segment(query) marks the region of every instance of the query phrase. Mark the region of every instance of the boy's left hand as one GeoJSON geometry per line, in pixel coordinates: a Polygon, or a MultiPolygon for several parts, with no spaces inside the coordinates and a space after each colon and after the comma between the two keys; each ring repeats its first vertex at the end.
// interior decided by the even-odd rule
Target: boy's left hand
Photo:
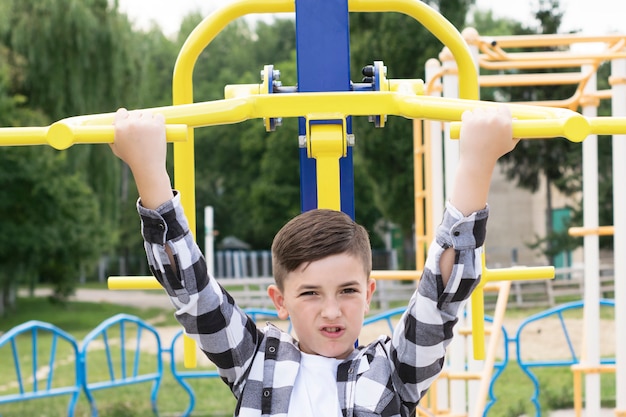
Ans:
{"type": "Polygon", "coordinates": [[[471,111],[465,111],[462,115],[462,123],[460,137],[460,157],[462,162],[476,167],[483,166],[492,168],[500,157],[513,150],[520,140],[512,138],[512,117],[508,106],[503,104],[497,107],[476,108],[471,111]]]}

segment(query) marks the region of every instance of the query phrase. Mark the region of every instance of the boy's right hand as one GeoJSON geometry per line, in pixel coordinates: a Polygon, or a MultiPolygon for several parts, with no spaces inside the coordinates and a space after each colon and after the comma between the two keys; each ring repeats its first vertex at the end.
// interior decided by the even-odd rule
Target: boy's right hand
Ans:
{"type": "Polygon", "coordinates": [[[165,168],[166,155],[165,122],[163,115],[159,114],[153,114],[148,111],[129,111],[121,107],[116,113],[114,118],[115,134],[115,141],[110,145],[114,154],[127,163],[133,172],[145,170],[159,170],[165,168]]]}
{"type": "Polygon", "coordinates": [[[110,146],[114,154],[126,163],[131,169],[144,207],[154,209],[173,197],[170,180],[166,167],[167,146],[165,128],[165,120],[162,114],[154,114],[149,111],[143,110],[131,111],[121,108],[116,112],[114,120],[115,132],[115,141],[110,146]]]}

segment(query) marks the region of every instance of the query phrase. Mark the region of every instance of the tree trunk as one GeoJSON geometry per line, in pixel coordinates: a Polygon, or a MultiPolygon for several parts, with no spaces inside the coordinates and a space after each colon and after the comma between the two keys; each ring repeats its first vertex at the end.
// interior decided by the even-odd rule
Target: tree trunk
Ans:
{"type": "Polygon", "coordinates": [[[5,307],[5,297],[4,288],[1,288],[0,291],[0,318],[4,317],[5,315],[6,310],[5,307]]]}

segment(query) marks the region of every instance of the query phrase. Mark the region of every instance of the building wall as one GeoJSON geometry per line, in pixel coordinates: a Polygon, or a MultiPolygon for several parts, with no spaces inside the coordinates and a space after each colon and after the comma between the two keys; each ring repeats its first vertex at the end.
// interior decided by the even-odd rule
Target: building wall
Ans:
{"type": "MultiPolygon", "coordinates": [[[[507,180],[499,167],[496,167],[492,181],[489,201],[490,213],[485,249],[487,264],[491,268],[507,267],[515,265],[536,266],[547,265],[548,261],[541,253],[528,247],[528,243],[536,241],[536,236],[546,236],[546,211],[545,184],[534,194],[526,190],[516,187],[515,182],[507,180]]],[[[567,205],[567,199],[553,189],[553,208],[560,208],[567,205]]],[[[582,250],[578,249],[572,255],[573,264],[582,262],[582,250]]]]}

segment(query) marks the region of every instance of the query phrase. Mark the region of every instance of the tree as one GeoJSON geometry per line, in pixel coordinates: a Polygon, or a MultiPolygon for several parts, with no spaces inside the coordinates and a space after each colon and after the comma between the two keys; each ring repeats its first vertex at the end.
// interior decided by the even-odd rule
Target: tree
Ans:
{"type": "MultiPolygon", "coordinates": [[[[41,115],[38,119],[22,117],[6,121],[3,126],[45,125],[53,121],[70,116],[111,111],[123,105],[130,108],[145,105],[145,100],[153,100],[155,81],[153,63],[141,48],[143,38],[133,32],[128,19],[117,11],[117,2],[110,5],[107,0],[23,0],[8,0],[2,4],[3,13],[0,22],[0,44],[9,51],[9,68],[20,67],[19,75],[7,84],[18,102],[16,107],[23,114],[31,113],[41,115]]],[[[94,249],[99,256],[111,252],[120,236],[118,232],[121,209],[119,188],[120,163],[104,145],[79,145],[59,153],[43,147],[33,148],[31,157],[38,161],[36,153],[41,151],[41,177],[25,175],[24,181],[41,191],[46,187],[36,181],[47,181],[47,187],[59,193],[53,198],[42,192],[35,195],[12,193],[11,200],[24,199],[13,204],[37,204],[33,197],[56,204],[60,214],[70,213],[74,224],[86,233],[69,233],[73,226],[64,224],[64,218],[40,216],[52,222],[49,226],[69,231],[63,237],[65,246],[74,250],[67,253],[52,244],[38,249],[40,254],[37,275],[54,282],[59,298],[68,295],[81,270],[93,271],[94,249]],[[70,201],[73,207],[82,207],[83,213],[74,213],[66,206],[70,201]],[[83,265],[77,269],[74,264],[77,259],[83,265]],[[63,257],[72,254],[72,259],[63,257]]],[[[16,159],[15,165],[26,150],[9,150],[6,154],[16,159]]],[[[1,175],[13,175],[8,166],[0,165],[1,175]]],[[[1,253],[11,253],[15,248],[3,247],[1,253]]],[[[51,211],[49,207],[39,205],[38,209],[51,211]]],[[[22,253],[33,253],[30,245],[22,253]]],[[[37,212],[29,210],[29,215],[36,216],[37,212]]],[[[160,92],[167,97],[169,89],[160,92]]],[[[8,262],[20,262],[15,257],[8,262]]]]}

